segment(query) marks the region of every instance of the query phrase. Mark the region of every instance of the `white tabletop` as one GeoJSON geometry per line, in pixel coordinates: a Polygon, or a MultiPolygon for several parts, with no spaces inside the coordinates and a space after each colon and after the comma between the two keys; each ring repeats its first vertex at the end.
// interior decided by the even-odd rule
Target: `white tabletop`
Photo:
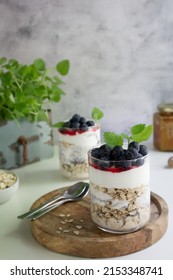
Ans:
{"type": "MultiPolygon", "coordinates": [[[[7,202],[0,205],[0,260],[31,260],[35,259],[40,260],[44,259],[49,260],[63,259],[67,260],[74,259],[84,259],[53,252],[43,247],[35,241],[32,235],[28,221],[22,221],[16,218],[18,215],[28,211],[33,202],[46,193],[58,188],[70,185],[74,183],[74,181],[70,181],[64,178],[60,173],[57,151],[57,147],[55,145],[55,155],[53,158],[45,160],[14,170],[20,179],[20,184],[17,193],[7,202]]],[[[151,174],[151,190],[162,197],[167,202],[169,210],[169,217],[168,228],[164,236],[157,242],[151,246],[145,249],[135,253],[120,257],[116,257],[115,259],[121,260],[146,260],[150,259],[155,260],[172,260],[173,258],[172,236],[173,232],[173,169],[167,168],[167,161],[169,157],[173,155],[171,152],[161,152],[154,149],[151,144],[150,154],[151,174]]]]}

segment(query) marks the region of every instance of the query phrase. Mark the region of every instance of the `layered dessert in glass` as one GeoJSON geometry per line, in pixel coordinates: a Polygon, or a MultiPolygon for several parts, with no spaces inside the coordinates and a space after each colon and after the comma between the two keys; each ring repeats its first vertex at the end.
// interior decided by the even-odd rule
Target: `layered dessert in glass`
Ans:
{"type": "Polygon", "coordinates": [[[122,234],[135,231],[146,225],[150,217],[150,189],[149,182],[150,178],[149,161],[149,156],[147,148],[145,145],[140,145],[137,143],[133,142],[129,144],[128,149],[124,149],[120,146],[116,146],[112,148],[105,144],[93,148],[88,152],[89,166],[90,194],[91,196],[91,215],[92,219],[97,226],[103,230],[110,232],[122,234]]]}
{"type": "Polygon", "coordinates": [[[83,179],[88,178],[89,174],[88,173],[88,158],[87,154],[89,149],[96,145],[100,143],[100,125],[92,120],[87,120],[76,113],[69,121],[65,122],[63,126],[58,129],[59,148],[60,168],[63,175],[68,178],[73,179],[83,179]]]}

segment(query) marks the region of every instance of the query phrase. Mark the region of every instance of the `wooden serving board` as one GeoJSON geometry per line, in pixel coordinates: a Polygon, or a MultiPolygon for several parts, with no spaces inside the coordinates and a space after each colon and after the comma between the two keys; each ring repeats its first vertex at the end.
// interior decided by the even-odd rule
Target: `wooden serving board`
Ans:
{"type": "MultiPolygon", "coordinates": [[[[166,202],[161,197],[154,193],[151,193],[151,217],[149,223],[143,228],[135,232],[121,235],[108,233],[101,230],[92,222],[90,215],[90,206],[89,195],[81,201],[73,202],[68,202],[60,206],[36,220],[31,222],[31,229],[34,237],[38,243],[52,251],[65,254],[79,257],[96,258],[107,258],[125,255],[139,251],[150,246],[159,240],[163,236],[166,231],[168,222],[168,208],[166,202]]],[[[31,207],[35,208],[54,196],[64,191],[67,188],[61,188],[45,195],[38,199],[31,207]]]]}

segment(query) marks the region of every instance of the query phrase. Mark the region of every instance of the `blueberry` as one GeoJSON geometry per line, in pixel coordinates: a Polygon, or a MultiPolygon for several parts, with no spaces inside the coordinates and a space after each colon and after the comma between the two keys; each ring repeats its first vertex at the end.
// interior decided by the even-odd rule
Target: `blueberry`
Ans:
{"type": "Polygon", "coordinates": [[[81,123],[79,124],[83,124],[86,123],[86,119],[83,117],[81,117],[79,121],[81,123]]]}
{"type": "Polygon", "coordinates": [[[81,124],[80,123],[80,128],[82,128],[84,130],[88,130],[88,125],[85,123],[81,124]]]}
{"type": "Polygon", "coordinates": [[[74,122],[79,122],[81,118],[79,114],[75,114],[73,115],[71,120],[74,122]]]}
{"type": "Polygon", "coordinates": [[[90,120],[86,122],[88,126],[94,126],[95,125],[94,121],[90,120]]]}
{"type": "Polygon", "coordinates": [[[102,156],[99,161],[98,163],[100,168],[108,168],[112,165],[111,164],[108,157],[106,156],[102,156]]]}
{"type": "Polygon", "coordinates": [[[110,155],[111,149],[108,145],[105,144],[99,147],[99,151],[100,157],[106,156],[107,157],[110,155]]]}
{"type": "Polygon", "coordinates": [[[138,155],[138,151],[134,148],[130,147],[130,149],[129,147],[126,153],[126,158],[127,160],[131,160],[136,159],[138,155]]]}
{"type": "Polygon", "coordinates": [[[148,148],[144,145],[140,145],[139,149],[139,153],[143,155],[144,156],[148,154],[148,148]]]}
{"type": "Polygon", "coordinates": [[[131,167],[131,162],[127,160],[123,161],[120,162],[120,167],[125,168],[126,169],[131,167]]]}
{"type": "Polygon", "coordinates": [[[91,156],[98,159],[100,158],[99,148],[93,148],[91,151],[91,156]]]}
{"type": "Polygon", "coordinates": [[[67,128],[71,128],[71,123],[72,122],[68,121],[64,123],[63,127],[67,128]]]}
{"type": "Polygon", "coordinates": [[[128,148],[133,147],[131,148],[135,148],[138,152],[139,150],[139,143],[138,143],[134,141],[133,141],[129,143],[128,148]]]}
{"type": "Polygon", "coordinates": [[[124,151],[122,147],[120,146],[115,146],[112,150],[110,154],[110,155],[111,160],[118,160],[124,155],[124,151]]]}
{"type": "Polygon", "coordinates": [[[139,153],[138,152],[138,156],[136,161],[134,165],[137,166],[142,166],[144,163],[143,155],[139,153]]]}
{"type": "Polygon", "coordinates": [[[79,122],[75,121],[74,120],[71,124],[71,128],[73,128],[78,129],[80,125],[79,122]]]}

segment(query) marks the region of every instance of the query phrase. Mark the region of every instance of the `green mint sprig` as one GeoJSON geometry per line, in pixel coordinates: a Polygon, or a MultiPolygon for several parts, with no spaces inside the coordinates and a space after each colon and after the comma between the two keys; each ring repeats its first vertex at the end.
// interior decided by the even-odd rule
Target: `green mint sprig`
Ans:
{"type": "Polygon", "coordinates": [[[123,146],[123,139],[122,135],[119,135],[115,133],[111,132],[104,132],[103,138],[104,136],[104,142],[109,146],[112,148],[115,146],[123,146]]]}
{"type": "Polygon", "coordinates": [[[98,121],[103,118],[104,114],[99,108],[95,107],[92,109],[92,110],[91,114],[92,118],[94,121],[98,121]]]}
{"type": "Polygon", "coordinates": [[[132,126],[130,129],[130,135],[124,133],[118,134],[117,134],[113,132],[104,132],[103,138],[105,143],[112,148],[117,145],[119,146],[123,146],[124,142],[124,139],[128,141],[128,145],[131,141],[139,142],[138,143],[145,141],[147,141],[150,137],[152,133],[153,130],[152,125],[145,126],[147,125],[144,124],[139,124],[132,126]]]}

